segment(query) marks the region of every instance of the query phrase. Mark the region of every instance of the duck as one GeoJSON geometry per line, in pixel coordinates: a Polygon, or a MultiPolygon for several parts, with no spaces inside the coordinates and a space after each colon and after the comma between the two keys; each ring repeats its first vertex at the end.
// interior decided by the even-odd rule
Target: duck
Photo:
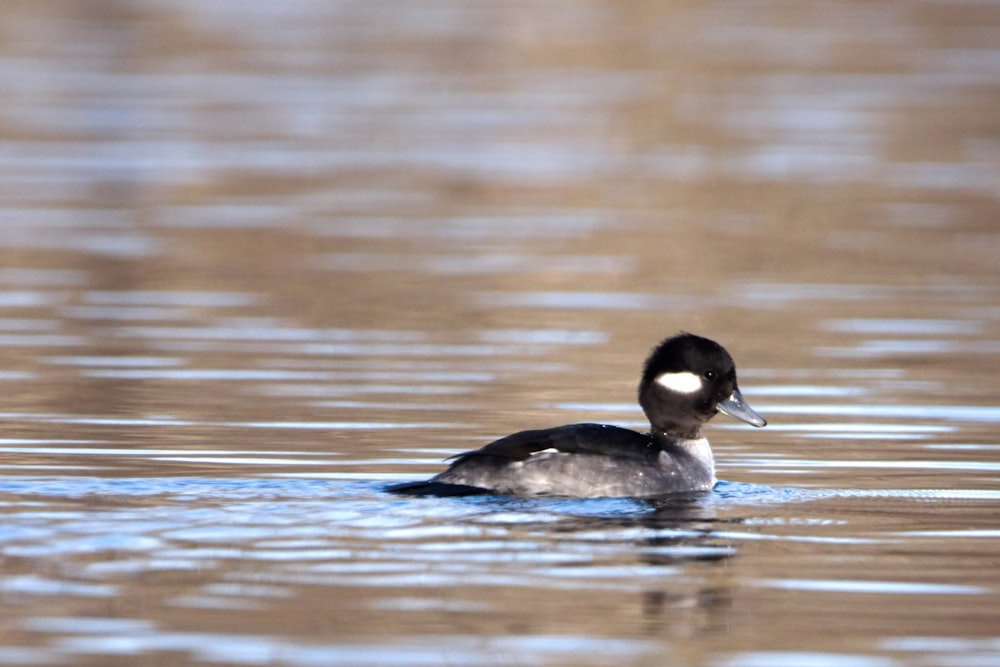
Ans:
{"type": "Polygon", "coordinates": [[[766,420],[749,406],[738,387],[735,362],[727,351],[716,341],[683,331],[661,341],[646,358],[638,388],[638,401],[651,427],[646,433],[613,425],[594,423],[579,423],[514,433],[476,449],[455,455],[448,468],[428,480],[395,484],[388,489],[395,494],[443,496],[487,494],[523,497],[548,496],[588,498],[601,497],[649,498],[708,492],[717,484],[713,452],[702,427],[719,412],[756,427],[766,426],[766,420]]]}

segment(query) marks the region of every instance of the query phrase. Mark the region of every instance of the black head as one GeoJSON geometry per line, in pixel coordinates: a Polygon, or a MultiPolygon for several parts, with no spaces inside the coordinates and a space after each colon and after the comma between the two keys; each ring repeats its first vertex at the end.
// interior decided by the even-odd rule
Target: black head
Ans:
{"type": "Polygon", "coordinates": [[[709,339],[687,333],[682,333],[662,341],[647,359],[639,389],[639,401],[655,432],[690,438],[699,437],[702,425],[720,411],[756,426],[764,426],[767,422],[746,404],[738,388],[734,361],[723,347],[709,339]]]}

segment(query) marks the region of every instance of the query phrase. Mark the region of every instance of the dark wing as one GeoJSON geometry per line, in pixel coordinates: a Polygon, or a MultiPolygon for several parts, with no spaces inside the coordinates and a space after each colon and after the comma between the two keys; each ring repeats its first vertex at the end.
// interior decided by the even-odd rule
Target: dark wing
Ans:
{"type": "Polygon", "coordinates": [[[479,449],[455,455],[453,466],[473,458],[484,457],[493,457],[510,461],[525,460],[534,453],[549,449],[568,453],[600,455],[634,459],[646,459],[656,456],[658,449],[649,435],[614,426],[589,423],[582,423],[547,429],[522,431],[497,440],[479,449]]]}

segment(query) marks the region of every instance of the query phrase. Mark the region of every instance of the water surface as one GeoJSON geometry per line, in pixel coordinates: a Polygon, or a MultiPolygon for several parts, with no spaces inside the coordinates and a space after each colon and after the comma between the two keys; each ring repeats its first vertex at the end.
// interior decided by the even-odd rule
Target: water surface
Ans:
{"type": "Polygon", "coordinates": [[[9,8],[0,60],[5,87],[0,178],[0,550],[1,664],[463,665],[978,666],[1000,661],[1000,582],[998,578],[1000,285],[997,280],[999,9],[988,3],[703,4],[529,3],[281,3],[132,2],[31,3],[9,8]],[[720,417],[709,426],[722,483],[710,494],[665,500],[393,497],[385,486],[438,472],[443,458],[516,430],[586,420],[644,427],[634,394],[641,361],[657,340],[684,328],[718,340],[735,355],[745,396],[770,422],[762,431],[720,417]]]}

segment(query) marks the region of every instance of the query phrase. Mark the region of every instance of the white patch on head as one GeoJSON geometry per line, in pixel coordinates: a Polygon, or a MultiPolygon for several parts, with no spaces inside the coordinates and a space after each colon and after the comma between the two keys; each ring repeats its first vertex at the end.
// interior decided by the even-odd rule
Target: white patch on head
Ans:
{"type": "Polygon", "coordinates": [[[664,373],[656,377],[655,382],[661,386],[673,392],[688,394],[702,390],[702,381],[700,376],[688,371],[680,372],[664,373]]]}

